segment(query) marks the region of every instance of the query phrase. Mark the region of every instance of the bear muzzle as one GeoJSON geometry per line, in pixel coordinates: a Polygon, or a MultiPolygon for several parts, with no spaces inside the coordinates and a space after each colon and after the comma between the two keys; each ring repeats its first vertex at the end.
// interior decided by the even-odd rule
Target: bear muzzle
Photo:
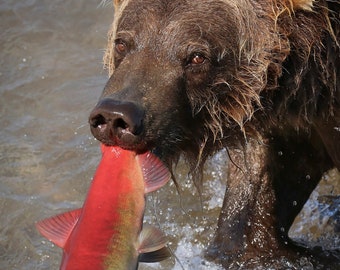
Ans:
{"type": "Polygon", "coordinates": [[[117,145],[126,148],[136,150],[134,149],[140,148],[140,144],[142,144],[141,134],[143,133],[143,120],[145,113],[143,109],[133,102],[127,101],[120,101],[106,96],[105,98],[101,99],[91,113],[89,117],[89,122],[92,133],[96,139],[107,145],[117,145]]]}

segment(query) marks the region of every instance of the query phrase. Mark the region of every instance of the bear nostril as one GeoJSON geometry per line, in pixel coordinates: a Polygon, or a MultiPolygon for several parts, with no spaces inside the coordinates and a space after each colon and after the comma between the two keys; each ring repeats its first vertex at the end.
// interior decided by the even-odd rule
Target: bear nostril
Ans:
{"type": "Polygon", "coordinates": [[[105,98],[100,101],[90,115],[89,122],[92,134],[99,140],[108,144],[117,144],[131,145],[140,141],[143,130],[143,124],[144,110],[135,103],[114,100],[110,98],[105,98]]]}
{"type": "Polygon", "coordinates": [[[113,124],[113,127],[116,128],[120,128],[124,130],[129,130],[129,125],[121,118],[119,118],[115,120],[113,124]]]}
{"type": "Polygon", "coordinates": [[[107,124],[106,120],[104,116],[100,114],[99,114],[95,116],[90,119],[90,124],[93,128],[97,128],[101,129],[103,126],[107,124]]]}

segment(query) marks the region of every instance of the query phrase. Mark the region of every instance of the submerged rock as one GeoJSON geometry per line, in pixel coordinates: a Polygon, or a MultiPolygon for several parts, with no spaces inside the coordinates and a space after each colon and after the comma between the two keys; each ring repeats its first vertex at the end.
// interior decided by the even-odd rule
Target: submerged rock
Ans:
{"type": "Polygon", "coordinates": [[[340,174],[337,169],[333,169],[324,174],[318,186],[313,192],[294,222],[289,231],[289,237],[300,245],[312,248],[320,248],[332,252],[340,253],[340,174]]]}

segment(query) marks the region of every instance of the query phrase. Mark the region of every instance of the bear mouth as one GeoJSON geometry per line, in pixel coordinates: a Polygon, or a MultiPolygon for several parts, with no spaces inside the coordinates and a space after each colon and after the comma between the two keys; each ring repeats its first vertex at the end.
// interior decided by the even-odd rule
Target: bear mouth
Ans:
{"type": "Polygon", "coordinates": [[[126,150],[129,150],[134,151],[138,153],[142,153],[151,150],[147,145],[146,141],[141,139],[139,135],[138,137],[128,130],[124,129],[126,130],[121,130],[118,135],[113,133],[111,130],[107,131],[108,134],[104,134],[101,136],[95,137],[104,144],[110,146],[118,146],[126,150]]]}

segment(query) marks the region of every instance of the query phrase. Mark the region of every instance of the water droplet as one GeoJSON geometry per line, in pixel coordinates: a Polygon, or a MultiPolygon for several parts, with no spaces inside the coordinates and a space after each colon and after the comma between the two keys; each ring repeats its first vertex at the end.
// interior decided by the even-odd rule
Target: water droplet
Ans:
{"type": "Polygon", "coordinates": [[[293,201],[293,206],[296,206],[297,205],[297,201],[293,201]]]}
{"type": "Polygon", "coordinates": [[[281,152],[280,150],[278,153],[279,156],[282,156],[283,154],[282,150],[281,152]]]}
{"type": "Polygon", "coordinates": [[[306,180],[310,180],[311,179],[310,175],[306,175],[306,180]]]}

